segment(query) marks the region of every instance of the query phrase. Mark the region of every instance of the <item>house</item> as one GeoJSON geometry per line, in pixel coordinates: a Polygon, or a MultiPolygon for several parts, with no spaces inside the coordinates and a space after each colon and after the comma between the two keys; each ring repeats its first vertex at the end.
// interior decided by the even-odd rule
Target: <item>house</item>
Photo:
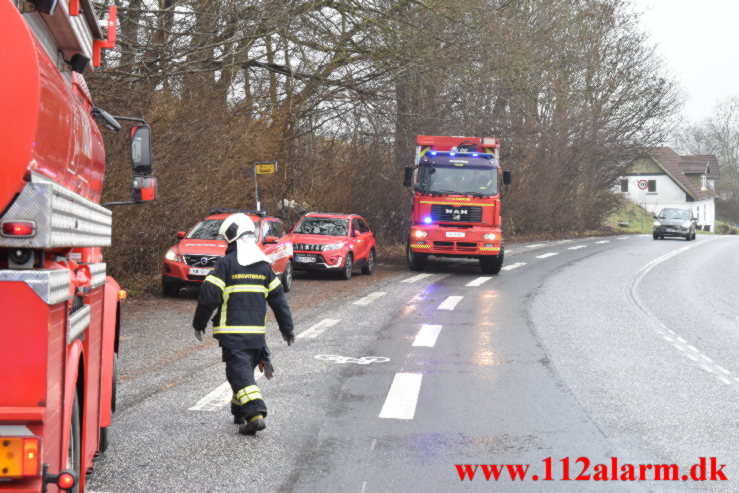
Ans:
{"type": "Polygon", "coordinates": [[[620,177],[617,189],[627,198],[655,214],[665,208],[690,208],[697,218],[698,228],[707,231],[715,231],[715,200],[718,196],[715,187],[715,182],[720,176],[716,155],[693,155],[681,156],[668,147],[651,148],[644,156],[633,161],[629,166],[625,175],[620,177]]]}

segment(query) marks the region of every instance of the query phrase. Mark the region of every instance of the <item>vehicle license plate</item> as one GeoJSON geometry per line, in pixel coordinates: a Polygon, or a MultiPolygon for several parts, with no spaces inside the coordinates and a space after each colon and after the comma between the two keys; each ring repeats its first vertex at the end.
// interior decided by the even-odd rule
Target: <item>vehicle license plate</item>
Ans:
{"type": "Polygon", "coordinates": [[[316,262],[316,258],[311,256],[307,256],[297,255],[295,257],[296,262],[305,263],[314,263],[316,262]]]}
{"type": "Polygon", "coordinates": [[[190,268],[189,273],[189,275],[202,276],[206,276],[210,273],[212,269],[210,268],[190,268]]]}
{"type": "Polygon", "coordinates": [[[465,237],[465,233],[463,232],[446,232],[446,237],[451,238],[463,238],[465,237]]]}

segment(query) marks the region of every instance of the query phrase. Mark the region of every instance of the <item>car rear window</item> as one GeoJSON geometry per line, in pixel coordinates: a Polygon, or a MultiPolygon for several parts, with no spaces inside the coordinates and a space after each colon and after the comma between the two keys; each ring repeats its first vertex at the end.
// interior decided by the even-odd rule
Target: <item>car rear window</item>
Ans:
{"type": "Polygon", "coordinates": [[[295,233],[337,236],[348,236],[348,219],[315,217],[304,217],[294,231],[295,233]]]}
{"type": "Polygon", "coordinates": [[[223,220],[221,219],[213,219],[209,220],[204,220],[197,224],[189,233],[185,238],[192,239],[215,240],[221,239],[218,234],[220,226],[223,220]]]}

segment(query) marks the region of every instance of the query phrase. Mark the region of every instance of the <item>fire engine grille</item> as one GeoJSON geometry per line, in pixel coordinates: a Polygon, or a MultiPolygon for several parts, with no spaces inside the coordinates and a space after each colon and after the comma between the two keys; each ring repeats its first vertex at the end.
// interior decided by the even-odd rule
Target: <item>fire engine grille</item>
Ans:
{"type": "Polygon", "coordinates": [[[465,242],[456,242],[438,241],[434,241],[433,245],[436,250],[465,252],[475,251],[477,247],[477,243],[465,242]]]}
{"type": "Polygon", "coordinates": [[[431,216],[434,221],[455,222],[482,222],[482,207],[476,206],[454,205],[440,205],[432,205],[431,212],[431,216]]]}
{"type": "Polygon", "coordinates": [[[190,266],[197,267],[204,267],[202,268],[214,267],[215,263],[219,256],[209,255],[184,255],[184,259],[186,264],[190,266]]]}

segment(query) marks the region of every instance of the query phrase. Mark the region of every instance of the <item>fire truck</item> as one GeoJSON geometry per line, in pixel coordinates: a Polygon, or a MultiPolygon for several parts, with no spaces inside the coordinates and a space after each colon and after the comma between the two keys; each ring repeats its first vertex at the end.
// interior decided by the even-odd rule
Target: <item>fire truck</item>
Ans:
{"type": "Polygon", "coordinates": [[[125,294],[113,278],[107,276],[101,248],[111,245],[112,211],[100,204],[105,167],[105,151],[99,125],[111,130],[121,130],[120,121],[137,121],[130,134],[133,170],[133,199],[115,204],[144,202],[156,198],[156,182],[151,173],[150,128],[137,118],[113,117],[93,104],[82,74],[99,65],[101,50],[114,47],[116,28],[116,6],[108,10],[107,33],[102,29],[91,0],[0,0],[0,133],[3,151],[0,160],[0,491],[26,492],[85,491],[85,476],[91,469],[95,456],[107,447],[111,414],[115,409],[115,387],[120,324],[120,300],[125,294]]]}
{"type": "Polygon", "coordinates": [[[414,166],[405,167],[404,186],[412,187],[413,197],[410,229],[406,247],[408,267],[412,270],[423,270],[430,255],[440,257],[477,258],[483,273],[496,274],[500,272],[504,257],[504,247],[501,235],[501,191],[511,183],[511,171],[501,169],[499,162],[500,138],[485,138],[466,137],[430,136],[422,135],[416,137],[416,153],[414,166]]]}

